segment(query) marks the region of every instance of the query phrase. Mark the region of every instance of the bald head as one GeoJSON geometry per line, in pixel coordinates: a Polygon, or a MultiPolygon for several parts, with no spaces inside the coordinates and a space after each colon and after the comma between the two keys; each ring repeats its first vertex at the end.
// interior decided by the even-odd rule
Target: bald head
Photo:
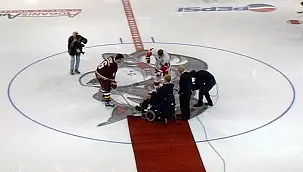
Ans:
{"type": "Polygon", "coordinates": [[[185,71],[185,69],[183,65],[180,65],[178,68],[178,70],[180,74],[185,71]]]}

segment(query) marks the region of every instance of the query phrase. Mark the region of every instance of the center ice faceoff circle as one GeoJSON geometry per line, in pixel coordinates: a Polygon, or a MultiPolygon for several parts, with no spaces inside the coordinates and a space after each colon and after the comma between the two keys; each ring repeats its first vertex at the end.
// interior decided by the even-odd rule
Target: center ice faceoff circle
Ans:
{"type": "MultiPolygon", "coordinates": [[[[162,47],[173,53],[187,55],[193,57],[199,58],[208,63],[210,72],[214,73],[217,78],[219,84],[220,92],[218,104],[200,117],[206,126],[212,130],[208,140],[217,140],[235,136],[252,131],[265,125],[281,117],[289,110],[293,103],[294,99],[294,90],[292,84],[284,74],[267,64],[247,56],[225,50],[197,45],[174,43],[146,43],[147,46],[156,47],[162,47]],[[281,87],[283,87],[283,99],[277,101],[275,95],[281,94],[281,87]],[[274,100],[277,108],[270,108],[272,104],[274,100]],[[242,66],[232,66],[236,63],[242,64],[242,66]],[[245,124],[241,125],[241,123],[249,122],[249,125],[245,124]],[[290,88],[285,90],[285,87],[290,88]]],[[[96,93],[97,88],[84,87],[80,85],[76,77],[72,77],[65,73],[68,64],[61,64],[67,53],[63,52],[55,55],[44,58],[27,66],[17,73],[11,81],[8,88],[8,96],[14,108],[27,118],[40,125],[62,133],[78,137],[92,140],[116,143],[130,144],[129,134],[126,128],[127,123],[126,120],[122,120],[112,125],[108,125],[97,128],[96,124],[109,119],[112,110],[106,109],[100,103],[91,97],[96,93]],[[49,68],[51,72],[45,73],[36,72],[45,68],[49,68]],[[29,78],[35,78],[35,82],[24,82],[29,78]],[[56,69],[52,68],[56,65],[56,69]]],[[[127,78],[127,80],[118,79],[121,87],[129,84],[138,79],[145,79],[141,72],[127,67],[121,67],[119,77],[123,78],[127,78]]],[[[201,130],[201,126],[193,120],[191,125],[196,142],[204,142],[205,138],[201,130]]],[[[98,57],[94,59],[83,59],[82,68],[86,71],[90,71],[102,60],[98,57]]],[[[117,44],[111,45],[103,45],[93,48],[87,48],[87,54],[100,48],[105,49],[113,49],[117,44]]],[[[118,46],[128,52],[132,51],[126,48],[128,44],[118,46]]],[[[119,51],[122,49],[117,49],[114,51],[119,51]]],[[[82,83],[87,83],[89,79],[82,83]]]]}
{"type": "MultiPolygon", "coordinates": [[[[115,123],[127,118],[128,115],[136,115],[137,111],[134,111],[134,107],[143,101],[149,91],[153,89],[152,86],[154,74],[155,74],[154,69],[155,60],[153,56],[151,58],[151,63],[147,64],[145,59],[147,51],[145,49],[141,51],[137,51],[129,55],[125,53],[124,62],[121,64],[119,64],[119,69],[116,75],[116,80],[118,84],[118,88],[111,90],[110,94],[112,99],[112,103],[116,105],[113,109],[111,115],[107,121],[99,123],[98,127],[115,123]]],[[[178,90],[178,74],[177,70],[178,66],[182,64],[185,68],[198,70],[199,69],[207,69],[207,64],[203,60],[187,56],[186,55],[170,53],[171,65],[171,70],[170,74],[172,78],[172,81],[175,85],[175,90],[178,90]]],[[[79,80],[82,86],[95,87],[101,87],[93,71],[91,71],[81,76],[79,80]]],[[[206,109],[202,108],[196,108],[191,110],[191,118],[192,118],[202,113],[206,109]]],[[[177,113],[180,111],[179,106],[178,91],[174,91],[177,113]]],[[[98,101],[102,102],[103,97],[101,92],[97,91],[93,97],[98,101]]],[[[105,60],[111,56],[115,57],[117,53],[106,53],[101,55],[105,60]]],[[[190,103],[192,107],[197,101],[195,97],[192,97],[190,103]]]]}

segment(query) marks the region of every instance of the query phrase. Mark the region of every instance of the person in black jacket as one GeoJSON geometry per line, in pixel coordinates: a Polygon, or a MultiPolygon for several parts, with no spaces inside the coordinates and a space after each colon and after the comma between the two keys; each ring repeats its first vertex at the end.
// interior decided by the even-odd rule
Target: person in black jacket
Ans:
{"type": "Polygon", "coordinates": [[[155,106],[159,104],[159,102],[165,104],[165,97],[166,99],[169,95],[171,97],[175,95],[173,94],[174,88],[174,84],[171,83],[171,75],[167,74],[164,77],[164,82],[162,86],[157,89],[157,90],[150,93],[144,100],[140,105],[141,106],[136,106],[135,109],[139,111],[143,111],[143,110],[147,109],[148,105],[155,105],[155,106]]]}
{"type": "Polygon", "coordinates": [[[73,32],[72,36],[69,37],[68,42],[68,54],[69,54],[71,58],[70,65],[70,74],[73,75],[75,74],[73,73],[80,74],[79,70],[80,58],[81,54],[85,54],[84,53],[82,50],[84,46],[85,45],[82,45],[87,43],[87,39],[80,35],[79,34],[80,33],[76,32],[77,31],[73,32]]]}
{"type": "Polygon", "coordinates": [[[210,96],[209,92],[213,87],[216,83],[215,77],[209,72],[205,70],[201,70],[197,71],[193,70],[190,72],[195,81],[194,82],[192,90],[199,90],[199,97],[198,101],[194,106],[194,107],[198,107],[203,106],[203,96],[205,96],[207,103],[204,105],[213,106],[213,103],[210,96]]]}
{"type": "Polygon", "coordinates": [[[192,78],[190,73],[184,70],[186,69],[182,65],[178,67],[178,70],[181,75],[180,74],[179,87],[179,98],[180,104],[181,116],[183,120],[187,120],[190,119],[190,100],[192,93],[192,78]]]}

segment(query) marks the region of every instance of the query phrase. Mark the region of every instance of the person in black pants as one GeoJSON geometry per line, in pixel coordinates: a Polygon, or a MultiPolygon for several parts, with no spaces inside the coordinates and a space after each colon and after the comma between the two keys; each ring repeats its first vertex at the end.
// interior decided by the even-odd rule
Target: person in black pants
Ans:
{"type": "Polygon", "coordinates": [[[181,75],[180,74],[179,87],[179,96],[181,115],[183,120],[187,120],[190,119],[190,100],[192,93],[192,78],[190,73],[186,71],[185,72],[184,65],[183,67],[182,65],[178,67],[178,70],[181,75]]]}
{"type": "Polygon", "coordinates": [[[215,77],[209,72],[205,70],[201,70],[197,71],[193,70],[189,73],[191,73],[192,78],[194,78],[193,88],[191,89],[195,90],[199,90],[199,97],[198,101],[194,106],[194,107],[198,107],[203,106],[203,96],[205,96],[207,103],[204,105],[213,106],[213,103],[210,96],[209,92],[213,87],[216,83],[215,77]]]}
{"type": "MultiPolygon", "coordinates": [[[[160,86],[157,90],[150,93],[143,101],[140,105],[135,107],[135,109],[139,111],[143,111],[148,108],[148,105],[153,105],[155,106],[159,104],[159,102],[165,104],[165,98],[167,98],[169,96],[174,97],[173,91],[174,91],[174,85],[175,84],[171,83],[171,75],[167,74],[166,74],[164,78],[164,82],[162,86],[160,86]]],[[[170,107],[166,107],[164,108],[168,108],[170,107]]],[[[174,98],[172,99],[175,100],[174,98]]]]}

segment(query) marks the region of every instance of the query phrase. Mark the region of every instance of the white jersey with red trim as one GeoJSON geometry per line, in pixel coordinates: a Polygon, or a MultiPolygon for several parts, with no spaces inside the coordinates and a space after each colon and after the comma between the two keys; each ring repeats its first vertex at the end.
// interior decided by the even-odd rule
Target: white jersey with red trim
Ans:
{"type": "Polygon", "coordinates": [[[149,58],[150,56],[154,56],[156,61],[155,62],[155,66],[157,70],[161,70],[161,71],[165,70],[169,70],[167,69],[170,68],[170,57],[168,53],[167,52],[163,50],[163,56],[159,57],[158,53],[158,49],[157,49],[151,48],[153,49],[150,49],[147,53],[146,57],[149,58]]]}

